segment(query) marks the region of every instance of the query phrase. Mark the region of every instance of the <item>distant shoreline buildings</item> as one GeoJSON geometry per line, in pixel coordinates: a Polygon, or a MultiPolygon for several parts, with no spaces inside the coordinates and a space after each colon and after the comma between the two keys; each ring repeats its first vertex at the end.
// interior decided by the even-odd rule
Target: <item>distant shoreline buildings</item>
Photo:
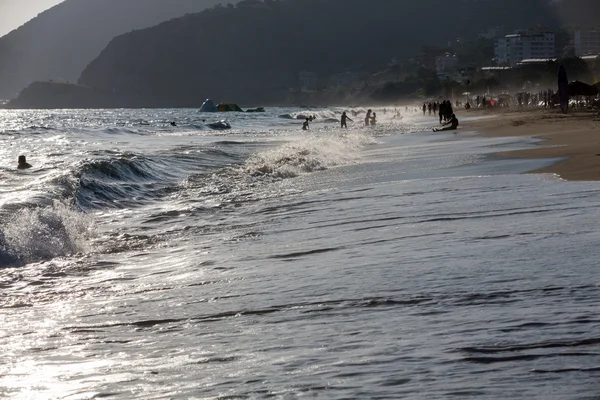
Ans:
{"type": "Polygon", "coordinates": [[[579,57],[597,54],[600,54],[600,29],[596,28],[597,29],[580,29],[574,31],[574,44],[575,56],[579,57]]]}
{"type": "Polygon", "coordinates": [[[516,66],[524,60],[537,59],[545,59],[549,60],[555,58],[556,53],[555,44],[555,34],[552,32],[543,32],[541,33],[519,33],[509,34],[495,40],[494,53],[496,63],[500,65],[516,66]]]}

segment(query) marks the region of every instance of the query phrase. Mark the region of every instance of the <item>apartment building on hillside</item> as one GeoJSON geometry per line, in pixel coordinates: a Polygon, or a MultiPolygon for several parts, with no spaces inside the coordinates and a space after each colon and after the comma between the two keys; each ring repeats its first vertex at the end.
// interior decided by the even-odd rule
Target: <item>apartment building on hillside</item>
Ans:
{"type": "Polygon", "coordinates": [[[510,34],[495,40],[495,59],[498,64],[514,66],[525,59],[553,59],[555,56],[555,34],[551,32],[546,32],[542,33],[520,33],[510,34]]]}

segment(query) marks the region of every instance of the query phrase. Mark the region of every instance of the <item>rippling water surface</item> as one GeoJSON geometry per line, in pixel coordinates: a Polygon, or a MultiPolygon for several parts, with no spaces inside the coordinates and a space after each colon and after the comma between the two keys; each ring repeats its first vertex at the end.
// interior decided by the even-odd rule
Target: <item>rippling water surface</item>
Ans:
{"type": "Polygon", "coordinates": [[[534,145],[523,139],[482,139],[469,132],[446,134],[425,132],[434,121],[408,112],[402,120],[383,115],[378,127],[339,130],[334,119],[342,109],[289,110],[272,109],[263,114],[226,114],[232,130],[216,131],[206,125],[224,115],[200,114],[192,110],[0,111],[0,355],[0,397],[19,399],[260,399],[264,398],[383,399],[597,399],[600,392],[600,347],[599,288],[600,191],[596,183],[562,181],[550,175],[522,175],[555,160],[504,160],[494,153],[534,145]],[[301,132],[298,114],[317,115],[309,132],[301,132]],[[33,169],[18,172],[14,165],[18,155],[25,154],[33,169]]]}

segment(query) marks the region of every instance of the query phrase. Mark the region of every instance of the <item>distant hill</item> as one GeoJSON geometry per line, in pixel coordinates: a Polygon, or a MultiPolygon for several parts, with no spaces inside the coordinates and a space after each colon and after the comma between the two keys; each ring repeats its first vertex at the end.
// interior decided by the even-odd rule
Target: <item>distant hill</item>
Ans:
{"type": "Polygon", "coordinates": [[[108,88],[134,106],[197,106],[206,96],[221,101],[231,101],[249,104],[277,102],[284,98],[291,88],[297,88],[299,72],[306,71],[316,74],[320,79],[351,69],[355,71],[370,71],[385,65],[393,57],[400,59],[416,55],[424,44],[444,45],[459,38],[474,38],[481,31],[500,25],[509,30],[540,25],[555,27],[558,23],[553,9],[546,0],[435,0],[421,1],[359,0],[244,0],[235,7],[220,7],[169,21],[148,29],[133,32],[117,37],[82,74],[78,83],[92,87],[108,88]]]}
{"type": "MultiPolygon", "coordinates": [[[[343,81],[345,77],[365,75],[386,66],[392,58],[400,60],[416,56],[425,44],[433,48],[475,38],[480,33],[500,26],[506,33],[519,29],[555,29],[562,25],[577,25],[591,20],[588,10],[597,11],[598,0],[441,0],[413,1],[403,0],[243,0],[235,5],[221,6],[167,21],[147,29],[133,31],[116,37],[82,73],[75,87],[39,85],[28,92],[28,98],[35,99],[39,90],[50,87],[53,93],[60,93],[61,104],[68,104],[70,93],[74,96],[71,104],[77,107],[81,98],[84,103],[126,107],[197,107],[207,96],[219,101],[258,105],[280,103],[290,98],[291,89],[299,89],[301,77],[321,87],[334,80],[343,81]]],[[[162,0],[127,0],[146,4],[162,0]]]]}
{"type": "Polygon", "coordinates": [[[146,28],[176,17],[180,17],[187,13],[199,12],[220,2],[220,0],[67,0],[62,3],[40,14],[35,18],[19,28],[0,38],[0,98],[12,98],[25,87],[36,80],[62,80],[75,82],[85,68],[115,36],[137,29],[146,28]]]}

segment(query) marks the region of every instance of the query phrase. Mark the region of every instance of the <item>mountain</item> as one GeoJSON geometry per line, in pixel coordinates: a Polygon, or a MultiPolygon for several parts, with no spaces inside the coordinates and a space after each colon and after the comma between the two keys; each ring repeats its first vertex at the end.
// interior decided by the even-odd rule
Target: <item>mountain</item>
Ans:
{"type": "MultiPolygon", "coordinates": [[[[444,47],[451,43],[473,39],[480,33],[499,26],[506,32],[527,28],[550,29],[588,19],[586,10],[596,6],[597,0],[571,0],[560,2],[549,0],[431,0],[420,2],[404,0],[244,0],[234,5],[221,6],[170,20],[149,28],[130,32],[114,38],[81,74],[77,85],[67,86],[38,85],[26,93],[28,99],[43,98],[51,102],[53,92],[60,94],[61,104],[124,107],[197,107],[208,96],[218,101],[248,104],[277,104],[290,98],[290,93],[301,86],[301,81],[317,88],[352,77],[363,76],[388,64],[391,59],[402,60],[416,56],[424,46],[444,47]],[[50,91],[44,96],[37,96],[42,87],[50,91]]],[[[11,106],[32,104],[23,100],[13,102],[11,106]]],[[[52,105],[45,102],[35,106],[46,107],[52,105]]]]}
{"type": "Polygon", "coordinates": [[[0,38],[0,98],[12,98],[25,87],[36,80],[55,80],[76,81],[83,70],[108,44],[114,37],[136,29],[146,28],[176,17],[180,17],[187,13],[199,12],[220,2],[220,0],[67,0],[62,3],[42,13],[19,28],[0,38]]]}
{"type": "Polygon", "coordinates": [[[167,106],[196,106],[205,98],[251,104],[279,102],[294,88],[298,87],[299,74],[304,70],[323,83],[329,77],[349,71],[368,72],[387,64],[392,57],[402,59],[416,55],[424,44],[444,45],[459,38],[474,38],[480,32],[492,27],[502,25],[508,30],[539,25],[557,26],[558,22],[547,0],[430,0],[421,2],[378,0],[244,0],[233,6],[215,8],[169,21],[148,29],[136,31],[117,37],[82,73],[78,84],[106,89],[118,94],[119,99],[132,106],[162,107],[167,106]]]}

